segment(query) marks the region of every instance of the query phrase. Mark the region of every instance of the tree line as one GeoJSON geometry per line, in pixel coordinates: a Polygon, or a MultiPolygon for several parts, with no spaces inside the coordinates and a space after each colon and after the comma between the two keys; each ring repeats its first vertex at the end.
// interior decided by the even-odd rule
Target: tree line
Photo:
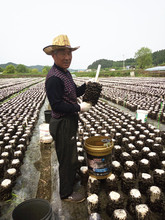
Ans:
{"type": "Polygon", "coordinates": [[[120,61],[116,61],[104,59],[102,59],[95,61],[90,65],[89,64],[88,69],[97,69],[99,63],[100,65],[101,63],[102,69],[109,68],[119,69],[123,68],[123,63],[125,67],[126,66],[132,66],[134,67],[143,69],[143,68],[155,66],[161,65],[165,65],[165,49],[158,51],[152,53],[150,49],[146,47],[142,47],[136,52],[134,58],[132,58],[120,61]]]}
{"type": "MultiPolygon", "coordinates": [[[[130,66],[128,67],[133,67],[137,69],[143,69],[147,67],[149,67],[161,65],[165,65],[165,49],[152,53],[150,49],[146,47],[141,47],[135,54],[134,58],[118,61],[109,60],[105,59],[101,59],[94,62],[90,65],[89,64],[88,69],[97,69],[98,65],[101,64],[102,69],[106,69],[108,70],[114,68],[115,70],[119,70],[123,68],[123,66],[125,67],[130,66]]],[[[34,74],[40,73],[47,74],[51,67],[49,66],[37,66],[35,67],[40,67],[40,71],[38,68],[29,68],[26,66],[22,64],[15,65],[11,63],[4,68],[0,65],[0,72],[2,72],[5,74],[25,73],[29,73],[34,74]]]]}
{"type": "Polygon", "coordinates": [[[0,72],[4,73],[5,74],[11,74],[24,73],[35,74],[40,73],[47,74],[51,67],[49,66],[43,66],[42,70],[40,70],[37,68],[29,68],[26,66],[22,64],[15,65],[13,64],[9,64],[8,66],[7,64],[5,68],[4,68],[0,66],[0,72]]]}

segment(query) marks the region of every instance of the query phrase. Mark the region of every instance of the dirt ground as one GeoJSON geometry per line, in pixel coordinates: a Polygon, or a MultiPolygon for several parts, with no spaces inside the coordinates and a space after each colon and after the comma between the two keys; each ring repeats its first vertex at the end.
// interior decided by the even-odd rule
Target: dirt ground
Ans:
{"type": "Polygon", "coordinates": [[[41,159],[34,164],[34,165],[36,168],[40,173],[40,178],[39,180],[37,193],[36,198],[40,198],[45,199],[49,201],[51,200],[51,193],[52,195],[51,188],[51,145],[49,144],[42,144],[41,142],[41,159]]]}

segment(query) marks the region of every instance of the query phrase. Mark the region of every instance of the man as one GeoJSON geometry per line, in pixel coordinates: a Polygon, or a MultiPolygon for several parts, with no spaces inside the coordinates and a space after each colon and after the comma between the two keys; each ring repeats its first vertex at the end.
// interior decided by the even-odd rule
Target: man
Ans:
{"type": "Polygon", "coordinates": [[[46,54],[51,55],[54,61],[54,64],[47,75],[45,84],[46,92],[52,111],[52,117],[50,121],[50,132],[55,142],[55,147],[59,164],[60,190],[60,198],[66,201],[80,202],[86,199],[85,197],[79,193],[73,191],[75,180],[78,162],[77,150],[76,141],[76,136],[78,125],[78,112],[83,111],[88,111],[91,107],[90,103],[83,102],[79,105],[76,98],[84,94],[86,87],[85,83],[79,87],[76,86],[68,69],[71,63],[72,59],[72,52],[78,49],[79,47],[72,48],[69,41],[68,37],[65,35],[60,35],[53,39],[52,45],[48,46],[43,49],[46,54]]]}

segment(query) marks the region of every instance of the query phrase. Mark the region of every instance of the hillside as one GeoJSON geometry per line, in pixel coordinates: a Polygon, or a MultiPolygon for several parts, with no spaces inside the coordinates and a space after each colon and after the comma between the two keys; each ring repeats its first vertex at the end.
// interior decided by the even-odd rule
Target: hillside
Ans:
{"type": "MultiPolygon", "coordinates": [[[[24,65],[28,68],[31,69],[38,69],[39,72],[41,72],[44,66],[40,65],[28,66],[24,65]]],[[[5,64],[0,64],[0,67],[5,68],[7,67],[5,66],[12,65],[16,67],[18,64],[16,64],[12,62],[9,62],[5,64]]]]}
{"type": "MultiPolygon", "coordinates": [[[[31,69],[38,69],[39,72],[42,72],[42,69],[45,67],[41,65],[38,65],[28,66],[24,65],[28,68],[31,69]]],[[[12,62],[9,62],[5,64],[0,64],[0,68],[1,67],[4,69],[7,67],[5,66],[12,65],[16,67],[18,64],[16,64],[12,62]]],[[[84,68],[83,70],[81,69],[82,70],[78,69],[69,69],[70,72],[75,72],[84,71],[84,68]]]]}

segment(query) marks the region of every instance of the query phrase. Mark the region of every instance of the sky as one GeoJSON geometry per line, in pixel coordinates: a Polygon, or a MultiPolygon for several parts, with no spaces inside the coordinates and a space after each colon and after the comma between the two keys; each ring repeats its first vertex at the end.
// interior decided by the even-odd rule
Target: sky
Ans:
{"type": "Polygon", "coordinates": [[[11,62],[18,64],[23,64],[28,66],[33,65],[53,66],[53,60],[51,56],[47,55],[43,52],[43,48],[52,44],[53,38],[61,34],[66,34],[70,41],[72,47],[81,46],[78,50],[74,51],[70,69],[85,69],[94,62],[99,59],[118,60],[124,60],[129,58],[133,58],[136,52],[143,47],[148,47],[153,52],[160,50],[165,49],[165,0],[0,0],[0,64],[11,62]]]}

